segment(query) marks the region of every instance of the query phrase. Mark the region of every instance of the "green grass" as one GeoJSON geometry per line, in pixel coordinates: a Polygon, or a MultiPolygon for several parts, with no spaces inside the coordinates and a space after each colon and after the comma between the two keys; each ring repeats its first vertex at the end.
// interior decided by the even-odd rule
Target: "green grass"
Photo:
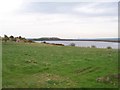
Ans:
{"type": "Polygon", "coordinates": [[[56,46],[41,44],[35,43],[31,44],[21,43],[3,43],[2,59],[3,73],[3,79],[2,84],[3,88],[54,88],[71,88],[69,87],[78,88],[118,88],[117,84],[118,84],[116,80],[113,80],[113,83],[103,82],[97,82],[96,79],[100,77],[104,77],[107,75],[117,74],[118,72],[118,54],[117,50],[112,49],[108,49],[88,48],[73,47],[67,46],[56,46]]]}

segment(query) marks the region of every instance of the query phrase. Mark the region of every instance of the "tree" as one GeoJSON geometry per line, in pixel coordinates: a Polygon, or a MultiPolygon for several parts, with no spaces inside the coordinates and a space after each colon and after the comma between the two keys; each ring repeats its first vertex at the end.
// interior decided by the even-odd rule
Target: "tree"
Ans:
{"type": "Polygon", "coordinates": [[[107,49],[112,49],[112,47],[108,46],[107,49]]]}
{"type": "Polygon", "coordinates": [[[22,37],[21,36],[18,37],[21,41],[22,37]]]}
{"type": "Polygon", "coordinates": [[[6,43],[8,39],[9,41],[9,37],[6,35],[4,35],[4,40],[6,43]]]}
{"type": "Polygon", "coordinates": [[[94,45],[92,45],[91,48],[96,48],[96,46],[94,45]]]}
{"type": "Polygon", "coordinates": [[[75,46],[75,43],[70,43],[70,46],[75,46]]]}
{"type": "Polygon", "coordinates": [[[32,40],[28,40],[29,43],[33,43],[33,41],[32,40]]]}
{"type": "Polygon", "coordinates": [[[11,35],[9,38],[11,41],[14,41],[14,36],[11,35]]]}

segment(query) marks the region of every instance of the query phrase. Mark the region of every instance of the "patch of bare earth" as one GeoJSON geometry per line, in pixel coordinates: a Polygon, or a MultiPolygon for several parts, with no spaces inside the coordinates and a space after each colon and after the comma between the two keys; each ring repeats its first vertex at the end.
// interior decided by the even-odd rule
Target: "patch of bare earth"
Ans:
{"type": "Polygon", "coordinates": [[[47,73],[40,73],[36,74],[33,74],[30,78],[29,76],[29,80],[25,81],[25,82],[29,84],[31,81],[35,86],[32,87],[35,88],[33,87],[43,88],[49,88],[53,87],[60,88],[58,87],[63,88],[72,87],[76,86],[76,83],[73,81],[69,79],[71,78],[61,76],[59,75],[47,73]]]}
{"type": "Polygon", "coordinates": [[[108,74],[110,75],[102,76],[97,78],[96,81],[100,83],[105,83],[112,84],[116,86],[118,86],[118,85],[120,82],[120,74],[108,74]]]}

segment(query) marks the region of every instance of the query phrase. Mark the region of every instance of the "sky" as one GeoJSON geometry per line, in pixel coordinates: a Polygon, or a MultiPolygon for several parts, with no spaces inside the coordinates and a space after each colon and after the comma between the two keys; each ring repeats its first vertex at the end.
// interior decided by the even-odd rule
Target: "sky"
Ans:
{"type": "Polygon", "coordinates": [[[117,0],[106,0],[106,2],[102,1],[100,2],[93,0],[88,0],[88,2],[84,0],[78,0],[80,1],[75,0],[66,1],[66,2],[62,0],[60,2],[58,1],[48,1],[44,2],[40,0],[1,0],[0,3],[0,36],[2,36],[5,34],[9,36],[11,35],[16,36],[22,36],[27,38],[31,38],[50,37],[69,38],[76,38],[74,39],[83,38],[101,38],[118,37],[118,4],[117,0]]]}

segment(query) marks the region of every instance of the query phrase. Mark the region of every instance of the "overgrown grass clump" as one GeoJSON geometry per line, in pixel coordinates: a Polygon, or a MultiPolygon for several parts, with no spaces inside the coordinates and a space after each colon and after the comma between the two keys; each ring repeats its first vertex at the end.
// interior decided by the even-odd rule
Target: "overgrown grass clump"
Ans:
{"type": "Polygon", "coordinates": [[[85,48],[66,46],[58,46],[50,45],[35,43],[30,44],[24,43],[12,43],[8,42],[10,43],[3,43],[3,56],[2,54],[3,62],[3,84],[2,82],[3,88],[55,88],[71,88],[69,87],[78,88],[114,88],[118,87],[118,83],[116,78],[111,77],[115,75],[117,78],[118,70],[118,54],[117,50],[113,49],[109,49],[91,48],[85,48]],[[103,78],[103,80],[101,79],[99,78],[103,78]]]}

